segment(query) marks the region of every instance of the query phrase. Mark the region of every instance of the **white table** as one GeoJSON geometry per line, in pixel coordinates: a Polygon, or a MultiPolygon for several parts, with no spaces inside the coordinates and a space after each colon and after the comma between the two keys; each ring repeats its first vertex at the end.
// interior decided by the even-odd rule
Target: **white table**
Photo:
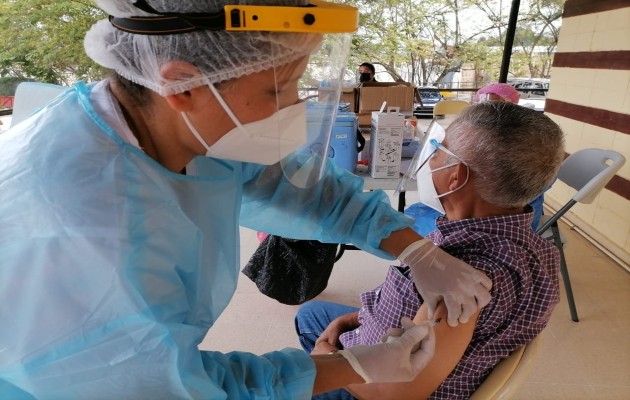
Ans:
{"type": "MultiPolygon", "coordinates": [[[[401,171],[400,178],[374,178],[369,175],[367,166],[362,165],[358,165],[355,174],[364,179],[364,189],[369,191],[374,190],[396,190],[404,173],[405,173],[409,165],[410,159],[404,159],[401,165],[401,171]]],[[[405,192],[400,192],[398,200],[398,210],[403,212],[405,207],[405,192]]],[[[416,190],[416,180],[409,180],[407,190],[416,190]]]]}
{"type": "MultiPolygon", "coordinates": [[[[358,165],[354,174],[364,179],[364,189],[369,191],[374,190],[396,190],[403,175],[406,171],[410,162],[410,159],[404,159],[401,165],[401,173],[400,178],[374,178],[369,175],[368,167],[364,165],[358,165]]],[[[336,256],[335,261],[339,260],[346,250],[358,250],[358,248],[352,245],[346,244],[340,244],[340,246],[336,256]]],[[[404,191],[398,194],[398,211],[403,212],[406,204],[405,193],[404,191]]],[[[416,180],[411,180],[408,184],[408,190],[416,190],[416,180]]]]}

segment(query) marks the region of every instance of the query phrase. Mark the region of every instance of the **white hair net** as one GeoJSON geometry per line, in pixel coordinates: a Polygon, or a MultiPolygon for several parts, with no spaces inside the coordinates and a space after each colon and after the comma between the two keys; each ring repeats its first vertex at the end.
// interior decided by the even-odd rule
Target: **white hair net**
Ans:
{"type": "MultiPolygon", "coordinates": [[[[96,23],[86,35],[84,44],[87,55],[100,65],[115,70],[118,74],[163,96],[182,92],[209,83],[216,83],[262,71],[295,61],[318,50],[322,35],[306,33],[202,31],[165,35],[150,35],[134,34],[118,30],[107,19],[96,23]],[[201,71],[201,75],[166,79],[161,73],[162,66],[171,61],[184,61],[194,65],[201,71]]],[[[296,6],[307,4],[308,0],[149,0],[145,2],[161,13],[213,13],[221,11],[224,5],[233,4],[296,6]]],[[[118,17],[149,16],[153,15],[134,7],[135,0],[96,0],[97,5],[111,15],[118,17]]]]}

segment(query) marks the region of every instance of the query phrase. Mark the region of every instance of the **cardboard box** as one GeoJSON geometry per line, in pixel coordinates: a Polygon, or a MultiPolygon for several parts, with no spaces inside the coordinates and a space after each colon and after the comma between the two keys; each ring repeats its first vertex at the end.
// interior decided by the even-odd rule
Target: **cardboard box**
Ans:
{"type": "Polygon", "coordinates": [[[356,88],[342,88],[342,91],[340,97],[340,102],[348,103],[350,104],[349,111],[350,112],[356,112],[355,92],[356,88]]]}
{"type": "MultiPolygon", "coordinates": [[[[357,104],[356,100],[357,92],[356,88],[352,87],[348,88],[343,87],[341,90],[339,101],[341,103],[347,103],[350,105],[347,111],[356,113],[357,104]]],[[[336,88],[326,87],[318,87],[318,102],[329,102],[334,100],[332,96],[334,93],[336,96],[336,88]]]]}
{"type": "Polygon", "coordinates": [[[358,103],[356,107],[356,112],[361,113],[370,112],[380,110],[382,103],[386,102],[388,107],[398,107],[403,111],[412,111],[414,107],[414,94],[415,88],[413,84],[402,82],[364,82],[357,90],[357,94],[354,101],[358,103]]]}
{"type": "Polygon", "coordinates": [[[361,113],[357,114],[358,120],[358,126],[361,127],[371,127],[372,116],[371,112],[367,113],[361,113]]]}
{"type": "Polygon", "coordinates": [[[399,107],[388,107],[387,112],[378,111],[372,112],[372,125],[370,137],[370,159],[368,165],[368,170],[371,177],[376,178],[399,178],[402,153],[403,129],[405,116],[400,113],[399,107]]]}

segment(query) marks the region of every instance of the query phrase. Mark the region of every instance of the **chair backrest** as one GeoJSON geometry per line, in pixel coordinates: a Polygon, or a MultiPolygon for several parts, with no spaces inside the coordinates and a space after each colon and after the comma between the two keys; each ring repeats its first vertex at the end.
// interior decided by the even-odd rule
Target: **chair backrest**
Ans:
{"type": "Polygon", "coordinates": [[[22,82],[17,86],[14,99],[13,111],[11,121],[11,128],[21,122],[40,109],[62,92],[68,89],[67,87],[44,83],[36,82],[22,82]]]}
{"type": "Polygon", "coordinates": [[[461,100],[441,100],[435,104],[433,111],[433,118],[427,128],[426,133],[430,132],[433,125],[437,123],[438,116],[453,115],[458,114],[462,110],[470,105],[468,102],[461,100]]]}
{"type": "Polygon", "coordinates": [[[577,190],[577,193],[571,199],[586,204],[592,203],[597,195],[605,186],[625,163],[625,157],[616,151],[594,148],[588,148],[577,151],[573,153],[565,159],[560,168],[558,175],[558,179],[568,185],[577,190]]]}
{"type": "Polygon", "coordinates": [[[434,117],[442,115],[453,115],[459,113],[463,109],[471,105],[467,102],[462,100],[442,100],[435,104],[433,112],[434,117]]]}
{"type": "Polygon", "coordinates": [[[540,333],[533,341],[512,352],[507,358],[502,360],[494,369],[470,398],[470,400],[502,400],[507,399],[513,396],[526,379],[532,367],[533,362],[540,350],[542,338],[540,333]]]}

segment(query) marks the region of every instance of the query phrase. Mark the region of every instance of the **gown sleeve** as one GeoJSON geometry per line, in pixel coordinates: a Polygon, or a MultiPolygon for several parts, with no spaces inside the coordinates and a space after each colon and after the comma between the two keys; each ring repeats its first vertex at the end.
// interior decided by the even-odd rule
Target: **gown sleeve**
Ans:
{"type": "MultiPolygon", "coordinates": [[[[10,252],[27,257],[25,249],[46,259],[53,259],[58,251],[68,254],[71,248],[83,248],[81,256],[92,260],[90,264],[66,262],[47,275],[45,266],[30,264],[31,268],[5,268],[1,277],[8,277],[16,288],[2,291],[4,304],[12,306],[1,309],[6,329],[0,329],[0,338],[5,346],[0,353],[0,399],[195,399],[311,399],[315,375],[314,363],[308,354],[298,349],[286,349],[261,355],[244,352],[221,353],[212,351],[200,351],[197,346],[207,331],[207,326],[197,326],[181,321],[181,311],[175,315],[171,312],[187,306],[186,291],[175,286],[177,275],[159,271],[169,282],[160,282],[147,274],[126,280],[118,274],[107,257],[113,247],[91,246],[101,238],[91,242],[79,238],[63,240],[37,240],[35,246],[13,247],[10,252]],[[132,284],[138,277],[152,283],[149,290],[132,284]],[[165,301],[160,303],[155,300],[155,292],[164,293],[168,286],[172,290],[160,297],[165,301]],[[104,255],[99,260],[95,254],[100,250],[104,255]]],[[[128,270],[121,270],[121,274],[132,275],[128,270]]],[[[0,262],[6,260],[0,251],[0,262]]]]}
{"type": "Polygon", "coordinates": [[[66,95],[0,137],[0,231],[0,400],[82,399],[310,399],[316,370],[309,355],[295,348],[258,356],[245,352],[222,353],[200,351],[198,345],[232,298],[238,276],[238,228],[236,224],[242,179],[210,162],[218,175],[206,180],[173,177],[134,147],[121,144],[106,133],[114,131],[97,118],[79,84],[79,91],[69,91],[66,95]],[[216,215],[225,216],[218,223],[216,215]]]}
{"type": "Polygon", "coordinates": [[[328,162],[324,176],[317,185],[309,188],[298,188],[285,178],[279,164],[266,167],[253,164],[243,164],[244,173],[243,200],[240,215],[240,225],[253,229],[293,239],[308,239],[331,243],[351,243],[370,253],[386,259],[395,258],[379,248],[381,241],[393,232],[413,225],[413,219],[399,212],[392,207],[386,194],[380,190],[363,192],[363,179],[328,162]]]}
{"type": "Polygon", "coordinates": [[[211,381],[221,385],[221,390],[225,392],[227,399],[310,399],[316,373],[313,362],[309,355],[298,349],[287,348],[281,351],[275,351],[258,356],[252,353],[238,352],[225,353],[213,352],[202,352],[204,366],[211,381]]]}

